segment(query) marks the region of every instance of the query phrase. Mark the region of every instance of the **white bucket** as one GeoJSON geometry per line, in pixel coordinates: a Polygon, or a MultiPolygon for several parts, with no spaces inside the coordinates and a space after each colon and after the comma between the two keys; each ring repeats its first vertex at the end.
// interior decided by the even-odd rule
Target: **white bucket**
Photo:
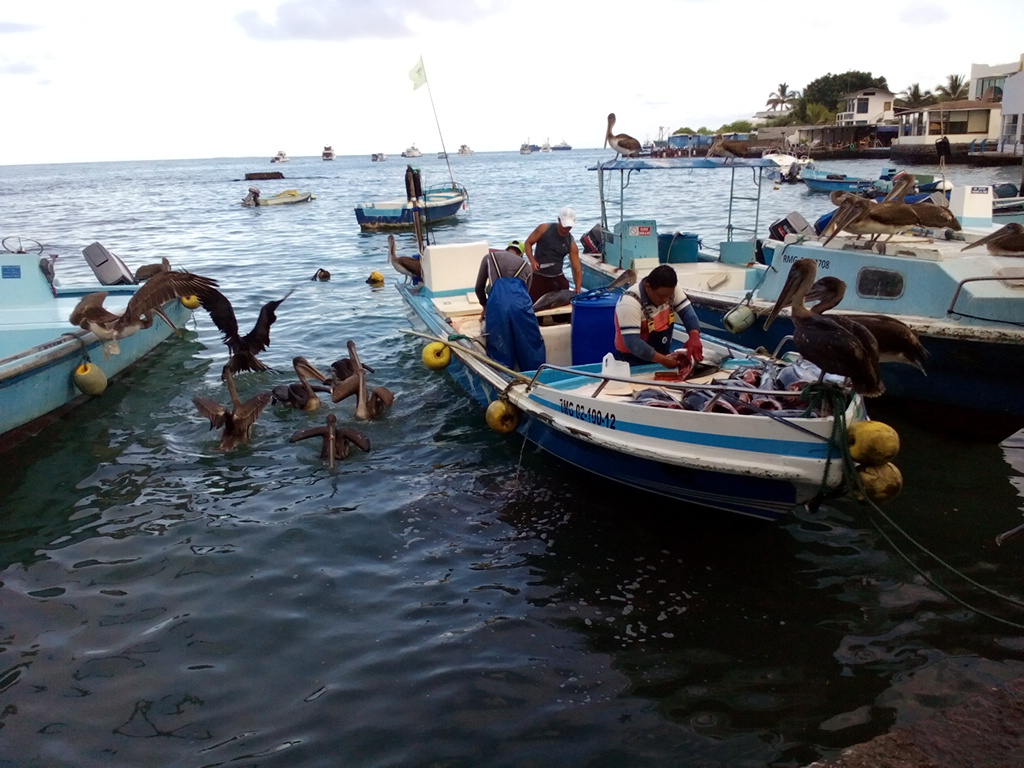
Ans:
{"type": "Polygon", "coordinates": [[[612,353],[607,353],[602,360],[602,375],[629,378],[631,374],[629,362],[621,361],[616,359],[612,353]]]}

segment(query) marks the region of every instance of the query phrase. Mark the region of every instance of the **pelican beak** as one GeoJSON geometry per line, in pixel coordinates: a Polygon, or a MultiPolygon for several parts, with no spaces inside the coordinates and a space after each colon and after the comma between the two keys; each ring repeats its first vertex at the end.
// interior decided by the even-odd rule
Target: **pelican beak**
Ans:
{"type": "Polygon", "coordinates": [[[777,317],[783,307],[787,306],[791,300],[801,277],[796,271],[791,268],[791,270],[775,304],[765,321],[763,328],[767,330],[777,317]]]}
{"type": "Polygon", "coordinates": [[[998,230],[962,248],[961,251],[965,251],[969,249],[981,246],[1002,238],[1004,236],[1011,230],[1007,228],[1011,225],[1006,225],[998,230]]]}
{"type": "Polygon", "coordinates": [[[862,206],[858,202],[851,200],[845,200],[835,212],[826,229],[828,234],[823,244],[827,245],[837,234],[859,218],[862,214],[863,210],[862,206]]]}
{"type": "Polygon", "coordinates": [[[327,383],[327,377],[307,360],[302,357],[298,357],[293,360],[293,366],[297,373],[305,375],[306,377],[315,379],[325,384],[327,383]]]}

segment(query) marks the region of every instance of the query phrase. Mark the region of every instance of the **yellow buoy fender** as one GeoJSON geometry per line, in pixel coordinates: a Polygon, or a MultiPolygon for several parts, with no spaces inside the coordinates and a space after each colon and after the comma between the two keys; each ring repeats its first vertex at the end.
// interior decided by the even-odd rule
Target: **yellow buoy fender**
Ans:
{"type": "Polygon", "coordinates": [[[486,411],[486,422],[491,429],[501,434],[506,434],[514,431],[518,427],[520,419],[519,410],[512,404],[502,400],[497,400],[490,403],[486,411]]]}
{"type": "Polygon", "coordinates": [[[76,386],[82,393],[93,396],[97,396],[103,393],[107,386],[107,378],[104,372],[96,365],[90,362],[83,362],[76,369],[73,375],[73,379],[76,386]]]}
{"type": "Polygon", "coordinates": [[[448,345],[442,342],[432,342],[423,349],[422,358],[425,365],[432,370],[440,370],[445,368],[451,363],[451,351],[448,345]]]}
{"type": "MultiPolygon", "coordinates": [[[[858,466],[857,472],[867,498],[877,504],[886,502],[898,495],[902,487],[902,476],[899,470],[892,462],[874,466],[858,466]]],[[[862,498],[861,494],[857,493],[858,498],[862,498]]]]}
{"type": "Polygon", "coordinates": [[[892,461],[899,452],[899,437],[897,432],[889,426],[881,422],[875,421],[860,421],[849,427],[848,434],[850,455],[855,462],[868,466],[880,466],[892,461]]]}
{"type": "Polygon", "coordinates": [[[368,283],[374,286],[384,285],[385,280],[383,274],[378,271],[373,271],[369,276],[366,281],[368,283]]]}
{"type": "Polygon", "coordinates": [[[180,299],[181,303],[187,308],[193,310],[199,308],[201,304],[200,298],[194,295],[188,295],[190,296],[185,296],[180,299]]]}

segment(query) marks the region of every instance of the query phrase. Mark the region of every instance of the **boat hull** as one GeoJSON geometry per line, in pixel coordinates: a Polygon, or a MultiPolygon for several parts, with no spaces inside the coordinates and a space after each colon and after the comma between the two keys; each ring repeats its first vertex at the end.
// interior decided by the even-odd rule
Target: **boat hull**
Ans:
{"type": "MultiPolygon", "coordinates": [[[[152,326],[119,341],[120,354],[105,356],[100,340],[91,332],[79,331],[72,336],[62,338],[63,328],[53,330],[53,340],[0,361],[0,450],[8,449],[22,439],[40,430],[72,408],[89,399],[76,388],[73,381],[74,371],[83,360],[83,343],[91,362],[102,370],[109,381],[114,380],[141,359],[154,351],[174,331],[164,322],[158,318],[152,326]]],[[[177,327],[182,328],[191,316],[191,312],[176,299],[164,305],[164,311],[177,327]]]]}
{"type": "Polygon", "coordinates": [[[428,225],[454,219],[464,207],[468,196],[462,188],[454,192],[434,193],[428,192],[425,204],[417,208],[407,200],[399,200],[360,204],[354,209],[361,231],[402,230],[414,228],[417,211],[424,217],[428,225]]]}

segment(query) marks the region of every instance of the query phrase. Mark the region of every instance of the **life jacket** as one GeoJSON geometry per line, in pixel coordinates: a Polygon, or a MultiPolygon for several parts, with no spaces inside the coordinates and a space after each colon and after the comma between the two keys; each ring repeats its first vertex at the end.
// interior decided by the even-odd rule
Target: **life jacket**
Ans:
{"type": "MultiPolygon", "coordinates": [[[[648,302],[642,301],[638,291],[628,290],[623,294],[636,300],[640,306],[641,312],[640,336],[643,341],[649,344],[663,354],[667,353],[669,345],[660,343],[651,343],[651,334],[658,335],[668,330],[668,341],[671,342],[671,331],[674,321],[674,317],[670,304],[654,306],[648,302]]],[[[618,352],[629,353],[630,351],[624,340],[619,323],[618,313],[615,313],[615,347],[618,352]]]]}

